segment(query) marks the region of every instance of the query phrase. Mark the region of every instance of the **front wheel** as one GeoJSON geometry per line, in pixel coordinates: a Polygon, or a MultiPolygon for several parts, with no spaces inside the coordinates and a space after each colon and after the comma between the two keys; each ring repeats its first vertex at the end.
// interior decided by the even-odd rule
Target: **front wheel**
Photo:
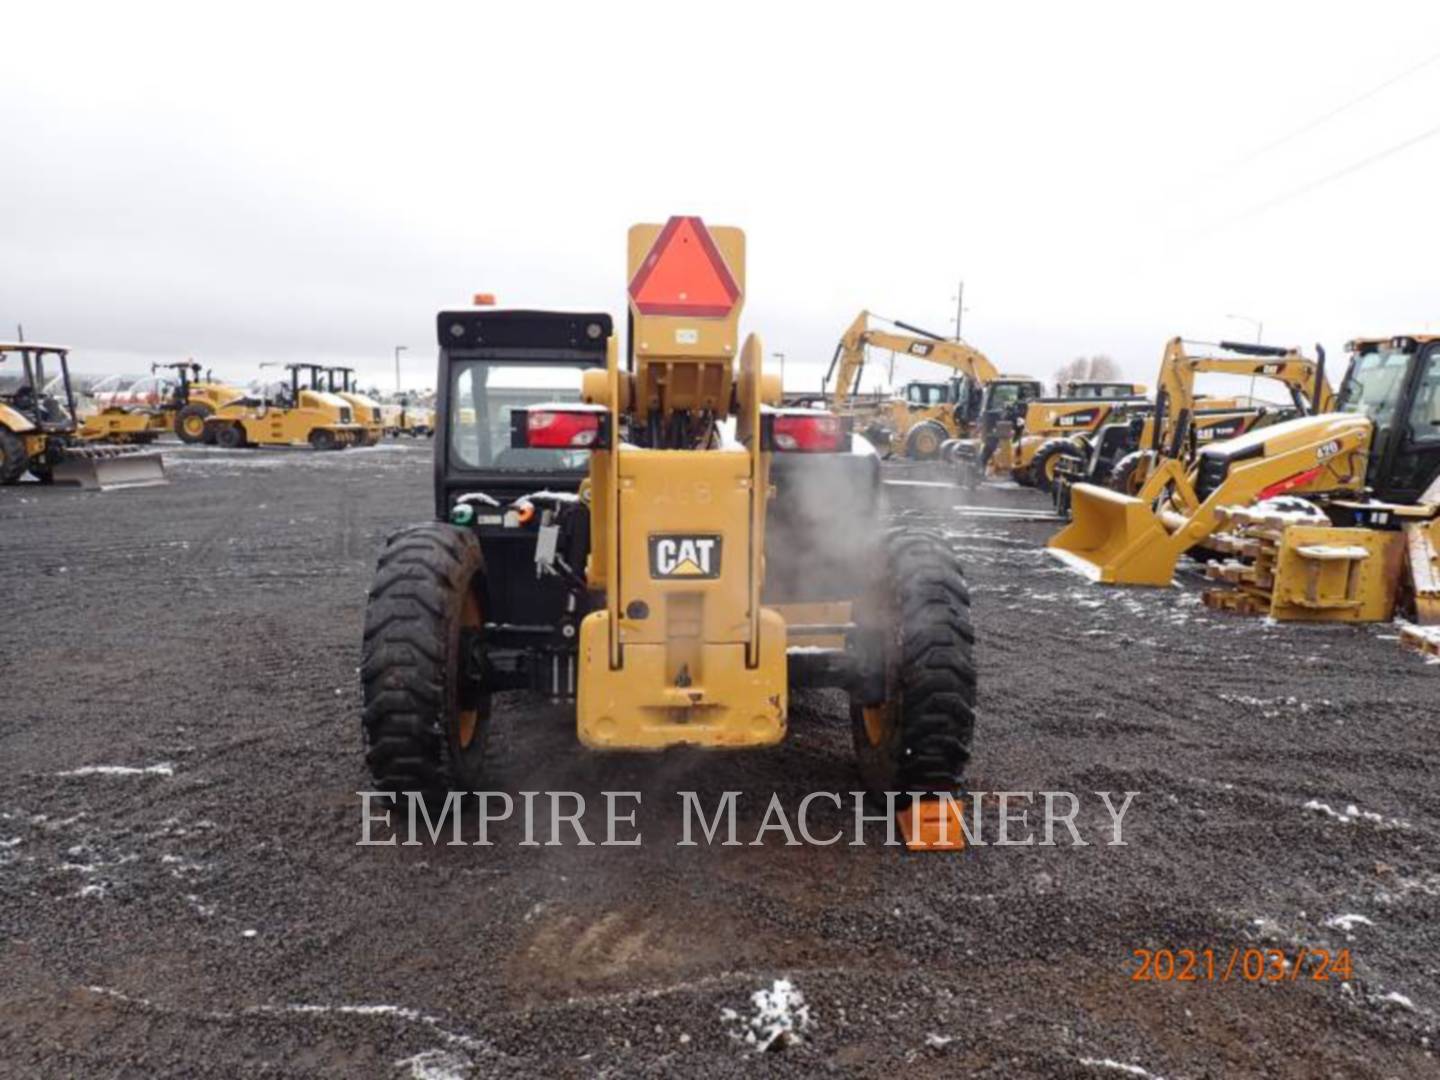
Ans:
{"type": "Polygon", "coordinates": [[[213,413],[213,409],[207,405],[199,403],[189,403],[179,410],[174,419],[174,433],[184,443],[193,445],[204,442],[206,434],[205,418],[213,413]]]}
{"type": "Polygon", "coordinates": [[[862,676],[851,694],[852,730],[861,777],[870,792],[954,790],[969,759],[975,721],[976,675],[973,652],[975,638],[970,616],[970,597],[959,561],[940,535],[931,531],[893,531],[886,539],[885,568],[865,596],[856,615],[862,676]]]}
{"type": "Polygon", "coordinates": [[[927,461],[933,460],[939,455],[941,446],[949,436],[942,424],[932,421],[925,421],[913,428],[906,437],[906,456],[912,460],[927,461]]]}
{"type": "Polygon", "coordinates": [[[379,789],[390,791],[419,791],[427,798],[452,790],[483,790],[483,760],[488,739],[489,697],[461,673],[476,668],[481,651],[484,568],[479,542],[471,531],[432,521],[394,534],[381,554],[366,610],[361,672],[366,759],[379,789]]]}
{"type": "Polygon", "coordinates": [[[24,441],[8,429],[0,428],[0,484],[10,485],[19,482],[29,466],[29,460],[24,441]]]}
{"type": "Polygon", "coordinates": [[[243,426],[237,423],[218,425],[207,425],[207,436],[211,427],[215,427],[213,441],[223,449],[234,449],[243,448],[246,444],[246,436],[243,426]]]}
{"type": "Polygon", "coordinates": [[[1046,493],[1052,493],[1055,482],[1056,467],[1061,460],[1083,461],[1083,453],[1075,443],[1066,438],[1050,439],[1040,446],[1031,462],[1030,471],[1034,487],[1046,493]]]}

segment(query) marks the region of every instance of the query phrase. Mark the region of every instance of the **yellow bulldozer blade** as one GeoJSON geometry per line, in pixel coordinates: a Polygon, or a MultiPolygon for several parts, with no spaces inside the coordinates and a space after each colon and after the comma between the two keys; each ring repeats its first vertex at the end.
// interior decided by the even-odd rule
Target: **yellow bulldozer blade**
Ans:
{"type": "Polygon", "coordinates": [[[1082,483],[1071,486],[1071,523],[1052,538],[1047,546],[1053,555],[1097,583],[1169,586],[1181,550],[1148,503],[1109,489],[1082,483]]]}
{"type": "Polygon", "coordinates": [[[77,486],[83,489],[104,491],[125,488],[156,486],[167,484],[162,455],[157,452],[138,452],[122,447],[87,447],[68,449],[60,463],[53,468],[53,483],[77,486]]]}

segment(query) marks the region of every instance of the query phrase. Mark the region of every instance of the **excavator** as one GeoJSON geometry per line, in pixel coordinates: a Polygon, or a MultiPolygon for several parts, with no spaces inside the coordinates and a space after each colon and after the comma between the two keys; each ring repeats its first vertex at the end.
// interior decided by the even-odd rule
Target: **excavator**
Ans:
{"type": "Polygon", "coordinates": [[[0,484],[11,485],[20,482],[27,472],[42,484],[70,484],[93,490],[166,484],[161,455],[121,446],[86,446],[78,433],[76,400],[70,377],[67,347],[23,342],[0,342],[0,484]],[[9,374],[3,369],[11,358],[19,358],[19,370],[9,374]]]}
{"type": "Polygon", "coordinates": [[[834,378],[829,407],[865,421],[865,435],[883,451],[901,447],[906,457],[917,460],[930,460],[940,456],[942,445],[948,440],[977,438],[985,414],[1042,395],[1040,382],[1024,376],[1001,375],[985,354],[961,341],[946,338],[907,323],[861,311],[846,330],[836,348],[822,385],[822,394],[834,378]],[[898,396],[870,406],[854,405],[869,345],[952,368],[957,374],[944,381],[911,381],[898,396]],[[871,319],[882,321],[908,333],[871,328],[871,319]]]}
{"type": "Polygon", "coordinates": [[[1093,432],[1054,441],[1043,448],[1058,512],[1069,513],[1071,487],[1077,483],[1106,484],[1127,495],[1139,495],[1150,475],[1168,458],[1191,459],[1199,447],[1291,418],[1330,410],[1335,396],[1323,373],[1323,348],[1314,362],[1294,348],[1230,342],[1218,342],[1219,353],[1191,354],[1186,346],[1195,344],[1177,336],[1167,342],[1157,379],[1157,398],[1153,408],[1135,402],[1117,410],[1112,421],[1093,432]],[[1205,397],[1195,393],[1196,376],[1207,372],[1279,382],[1290,395],[1291,404],[1278,409],[1230,399],[1205,397]]]}
{"type": "MultiPolygon", "coordinates": [[[[1373,498],[1392,504],[1414,504],[1440,473],[1440,336],[1412,335],[1380,339],[1358,339],[1349,344],[1351,361],[1339,394],[1331,399],[1320,362],[1313,363],[1313,400],[1323,411],[1256,428],[1238,437],[1201,447],[1187,462],[1183,449],[1191,421],[1184,408],[1175,409],[1171,441],[1136,496],[1082,482],[1072,487],[1072,522],[1047,544],[1051,553],[1097,583],[1169,586],[1179,557],[1205,543],[1224,523],[1221,511],[1291,495],[1353,514],[1373,498]]],[[[1276,356],[1265,361],[1279,370],[1276,356]]]]}

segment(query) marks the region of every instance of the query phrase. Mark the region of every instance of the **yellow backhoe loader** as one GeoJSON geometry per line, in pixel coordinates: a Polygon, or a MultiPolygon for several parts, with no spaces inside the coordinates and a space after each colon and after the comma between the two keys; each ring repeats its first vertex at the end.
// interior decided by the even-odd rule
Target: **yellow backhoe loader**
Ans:
{"type": "Polygon", "coordinates": [[[70,378],[67,347],[26,342],[0,343],[0,484],[16,484],[28,473],[41,483],[70,484],[90,489],[148,486],[166,483],[161,455],[120,446],[85,446],[78,433],[76,400],[70,378]]]}
{"type": "Polygon", "coordinates": [[[318,450],[342,449],[359,443],[365,430],[356,420],[352,406],[341,397],[301,385],[301,372],[313,369],[316,365],[288,363],[289,380],[267,384],[259,391],[226,403],[205,419],[205,438],[226,449],[254,446],[281,446],[307,444],[318,450]]]}
{"type": "Polygon", "coordinates": [[[1185,340],[1178,337],[1167,342],[1157,380],[1157,396],[1154,408],[1134,403],[1117,410],[1112,420],[1095,432],[1052,443],[1047,449],[1057,510],[1063,515],[1070,513],[1070,487],[1081,482],[1110,486],[1124,494],[1138,496],[1152,473],[1169,457],[1188,463],[1201,447],[1288,419],[1329,410],[1335,398],[1323,370],[1323,349],[1318,361],[1311,361],[1296,349],[1245,343],[1218,343],[1222,353],[1190,354],[1185,340]],[[1199,395],[1195,392],[1196,375],[1210,373],[1279,382],[1291,397],[1290,405],[1275,407],[1199,395]]]}
{"type": "Polygon", "coordinates": [[[834,378],[829,407],[864,422],[866,436],[884,452],[901,451],[910,459],[928,460],[940,457],[942,444],[949,440],[977,438],[986,412],[1042,395],[1041,383],[1028,377],[1001,375],[984,354],[965,343],[947,339],[901,321],[885,319],[863,310],[847,329],[838,344],[822,386],[822,394],[834,378]],[[896,396],[877,403],[857,404],[856,398],[865,365],[867,347],[882,348],[953,369],[957,374],[944,381],[911,381],[896,396]],[[870,328],[871,319],[881,320],[909,333],[870,328]],[[985,390],[993,385],[988,406],[985,401],[985,390]]]}
{"type": "Polygon", "coordinates": [[[1418,626],[1440,626],[1440,337],[1418,336],[1351,341],[1351,368],[1340,392],[1341,409],[1368,418],[1374,427],[1363,496],[1276,500],[1256,506],[1224,506],[1217,511],[1226,532],[1214,537],[1214,545],[1233,557],[1207,566],[1207,574],[1234,587],[1208,591],[1204,598],[1211,607],[1268,616],[1280,621],[1388,621],[1399,608],[1418,626]]]}
{"type": "MultiPolygon", "coordinates": [[[[1049,542],[1051,552],[1098,582],[1163,586],[1171,582],[1177,560],[1190,549],[1203,544],[1223,525],[1221,512],[1289,494],[1341,505],[1363,493],[1388,502],[1413,502],[1440,470],[1440,418],[1430,416],[1437,401],[1433,388],[1440,371],[1440,338],[1416,336],[1352,341],[1350,366],[1333,410],[1288,420],[1201,448],[1188,466],[1180,452],[1189,420],[1177,412],[1170,454],[1161,459],[1136,496],[1082,483],[1073,488],[1072,522],[1049,542]]],[[[1312,401],[1331,403],[1321,364],[1315,364],[1312,401]]]]}
{"type": "MultiPolygon", "coordinates": [[[[632,227],[628,245],[630,335],[622,362],[609,314],[487,309],[440,312],[435,492],[437,520],[399,532],[381,554],[366,618],[361,675],[368,763],[379,789],[431,793],[485,789],[492,693],[526,688],[575,705],[578,738],[593,750],[738,749],[772,746],[786,737],[791,688],[826,685],[848,690],[859,771],[873,792],[950,792],[969,756],[976,685],[968,597],[957,558],[938,535],[921,531],[886,534],[879,527],[879,462],[873,448],[828,410],[783,408],[778,378],[765,372],[759,336],[739,337],[746,241],[740,230],[677,216],[665,223],[632,227]]],[[[920,812],[920,822],[946,822],[944,814],[920,812]]]]}

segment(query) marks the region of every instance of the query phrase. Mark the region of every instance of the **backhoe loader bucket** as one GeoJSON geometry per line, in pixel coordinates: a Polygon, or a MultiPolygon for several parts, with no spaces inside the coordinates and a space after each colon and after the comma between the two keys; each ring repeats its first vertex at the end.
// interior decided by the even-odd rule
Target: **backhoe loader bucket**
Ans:
{"type": "Polygon", "coordinates": [[[1178,554],[1171,535],[1147,502],[1099,486],[1081,483],[1071,486],[1071,523],[1052,538],[1047,546],[1057,558],[1085,574],[1090,580],[1101,583],[1168,586],[1171,582],[1178,554]]]}
{"type": "Polygon", "coordinates": [[[128,447],[85,447],[67,449],[62,459],[53,469],[53,483],[79,486],[83,489],[104,491],[125,488],[156,486],[168,483],[161,454],[156,452],[138,452],[128,447]]]}

